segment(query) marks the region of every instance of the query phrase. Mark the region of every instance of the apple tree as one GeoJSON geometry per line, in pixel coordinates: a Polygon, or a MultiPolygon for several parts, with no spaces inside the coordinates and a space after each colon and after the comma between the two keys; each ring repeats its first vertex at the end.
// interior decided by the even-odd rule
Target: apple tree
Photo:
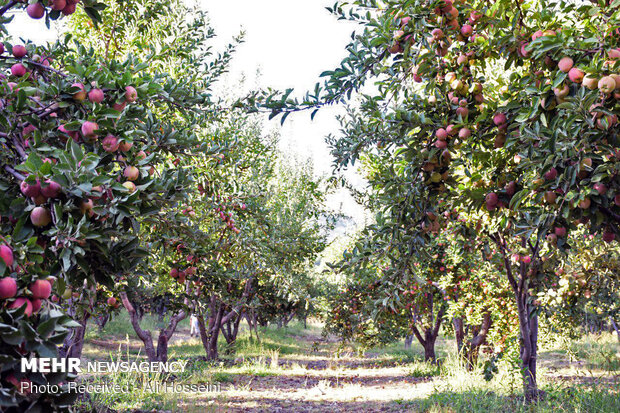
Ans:
{"type": "Polygon", "coordinates": [[[513,293],[519,318],[520,353],[526,401],[534,401],[539,397],[536,376],[539,301],[535,300],[545,283],[545,272],[541,270],[543,248],[548,243],[563,251],[570,251],[567,235],[581,225],[607,243],[616,242],[620,218],[618,136],[618,15],[616,2],[524,1],[390,1],[380,5],[373,1],[362,0],[351,3],[336,3],[331,10],[340,17],[358,22],[364,29],[355,36],[340,67],[322,74],[328,79],[302,102],[283,102],[274,112],[287,112],[347,100],[353,92],[360,92],[360,103],[344,118],[343,136],[331,138],[336,164],[344,168],[368,153],[377,153],[393,166],[394,178],[385,182],[385,191],[399,191],[399,203],[380,205],[391,214],[392,231],[410,231],[411,242],[404,245],[395,232],[394,245],[413,251],[428,242],[424,229],[430,224],[427,213],[457,210],[466,220],[481,219],[478,236],[494,244],[502,259],[501,275],[505,276],[513,293]],[[416,224],[421,236],[414,233],[416,224]]]}
{"type": "MultiPolygon", "coordinates": [[[[185,197],[184,187],[192,180],[188,171],[174,167],[171,159],[202,147],[194,128],[210,119],[212,106],[208,96],[188,78],[176,80],[150,70],[148,61],[134,56],[106,59],[67,36],[56,43],[43,46],[5,42],[1,44],[1,61],[5,71],[0,82],[2,163],[0,209],[2,232],[1,294],[0,298],[2,374],[0,378],[2,403],[6,411],[25,411],[28,407],[48,411],[67,410],[75,397],[63,391],[57,394],[31,394],[22,388],[21,383],[61,383],[64,390],[70,375],[20,372],[19,364],[22,357],[58,357],[58,349],[76,325],[50,297],[68,297],[67,289],[96,291],[98,285],[112,287],[118,276],[130,273],[148,253],[140,241],[140,226],[149,224],[149,218],[185,197]]],[[[60,2],[26,4],[10,1],[0,11],[4,32],[11,19],[5,16],[7,11],[27,8],[31,18],[47,17],[51,20],[72,13],[73,3],[59,11],[60,2]]],[[[87,13],[96,20],[103,5],[88,1],[84,5],[87,13]]],[[[215,73],[222,73],[218,62],[213,68],[215,73]]]]}

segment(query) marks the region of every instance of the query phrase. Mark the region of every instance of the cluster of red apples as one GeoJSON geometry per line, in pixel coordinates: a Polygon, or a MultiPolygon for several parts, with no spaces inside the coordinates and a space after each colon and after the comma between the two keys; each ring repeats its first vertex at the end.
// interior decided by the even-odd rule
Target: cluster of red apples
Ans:
{"type": "MultiPolygon", "coordinates": [[[[444,183],[449,177],[449,165],[452,159],[451,147],[456,148],[476,134],[482,126],[471,121],[486,110],[482,81],[473,76],[469,66],[482,54],[487,54],[478,45],[486,42],[485,24],[482,13],[472,9],[464,16],[455,6],[458,1],[445,0],[428,20],[437,26],[431,29],[425,45],[441,60],[441,70],[435,77],[437,84],[446,86],[446,94],[450,109],[445,124],[435,130],[427,148],[421,150],[425,161],[422,166],[426,183],[439,192],[444,192],[444,183]]],[[[616,114],[609,114],[610,108],[620,100],[620,48],[602,49],[599,54],[604,61],[594,74],[588,64],[592,58],[591,53],[582,53],[577,50],[573,56],[565,56],[557,61],[548,55],[540,61],[541,70],[533,70],[535,87],[541,88],[565,73],[566,79],[549,93],[554,102],[544,99],[541,103],[544,110],[551,110],[580,88],[598,92],[599,102],[589,108],[595,127],[602,131],[610,131],[619,124],[616,114]]],[[[563,170],[567,165],[557,165],[544,172],[543,176],[533,182],[537,192],[542,192],[544,201],[550,205],[558,204],[562,193],[559,182],[563,177],[563,170]]],[[[523,184],[513,181],[498,182],[501,189],[487,193],[484,206],[490,211],[508,207],[511,199],[523,184]]],[[[524,60],[530,59],[535,66],[539,64],[532,59],[531,42],[541,38],[555,36],[560,32],[561,28],[555,30],[539,30],[521,35],[521,39],[511,51],[524,60]]],[[[421,40],[408,35],[408,27],[412,22],[412,18],[399,16],[397,22],[400,27],[394,34],[394,41],[388,50],[392,53],[402,53],[410,42],[412,47],[421,40]]],[[[598,182],[580,190],[602,197],[609,196],[610,204],[620,208],[620,188],[611,189],[604,183],[598,182]]],[[[504,147],[509,127],[509,113],[496,113],[492,119],[497,131],[493,146],[497,149],[504,147]]],[[[588,155],[578,161],[580,181],[586,179],[599,165],[598,157],[588,155]]],[[[589,196],[580,196],[570,205],[583,212],[577,223],[586,223],[593,200],[589,196]]],[[[548,242],[555,244],[559,239],[567,236],[568,223],[557,222],[548,236],[548,242]]],[[[425,69],[419,64],[412,68],[411,74],[414,82],[422,82],[425,69]]],[[[612,242],[617,236],[610,227],[602,230],[603,241],[612,242]]],[[[603,161],[620,160],[620,148],[615,155],[603,157],[603,161]]],[[[432,93],[428,99],[429,104],[436,105],[438,97],[432,93]]],[[[521,159],[516,155],[515,163],[521,159]]]]}
{"type": "MultiPolygon", "coordinates": [[[[42,179],[37,178],[33,180],[29,179],[22,181],[20,187],[22,194],[33,201],[37,206],[32,210],[30,218],[33,225],[37,227],[45,227],[51,223],[52,217],[48,208],[43,205],[49,200],[59,198],[63,192],[63,188],[56,182],[50,179],[42,179]]],[[[140,176],[140,170],[135,166],[127,164],[126,156],[133,147],[133,143],[119,139],[109,132],[101,141],[101,148],[108,153],[118,153],[117,162],[127,165],[122,170],[123,185],[130,194],[136,190],[135,182],[140,176]]],[[[81,125],[80,130],[68,130],[59,118],[57,130],[59,139],[63,142],[72,139],[77,142],[96,144],[102,134],[97,123],[93,121],[84,121],[81,125]]],[[[104,90],[93,85],[87,90],[83,83],[75,83],[71,84],[72,98],[75,103],[81,103],[87,100],[93,104],[106,104],[106,96],[104,90]]],[[[133,86],[125,86],[123,100],[110,102],[113,109],[120,111],[124,110],[127,104],[135,102],[138,98],[137,91],[133,86]]],[[[94,200],[101,198],[101,195],[81,200],[76,204],[83,214],[93,215],[94,200]]],[[[16,45],[11,48],[14,58],[21,61],[29,55],[25,45],[16,45]]],[[[22,130],[22,144],[25,148],[30,146],[28,136],[37,129],[32,125],[25,125],[22,130]]],[[[24,76],[28,72],[25,66],[21,62],[13,64],[11,71],[13,76],[24,76]]],[[[147,157],[145,151],[138,151],[134,157],[137,162],[147,157]]],[[[93,187],[94,192],[104,195],[106,190],[101,187],[93,187]]],[[[45,66],[49,66],[50,62],[49,58],[42,59],[36,58],[45,66]]],[[[49,114],[50,118],[58,118],[60,109],[49,114]]],[[[55,159],[46,158],[44,162],[56,163],[55,159]]],[[[16,84],[9,81],[8,85],[12,91],[16,84]]],[[[4,52],[4,47],[0,43],[0,54],[4,52]]],[[[154,174],[153,167],[149,173],[154,174]]]]}
{"type": "MultiPolygon", "coordinates": [[[[76,11],[76,7],[80,0],[50,0],[46,3],[51,13],[52,12],[58,12],[65,16],[71,15],[76,11]]],[[[31,3],[26,7],[26,11],[29,17],[33,19],[40,19],[44,17],[46,12],[46,7],[45,2],[34,2],[36,3],[31,3]]]]}
{"type": "MultiPolygon", "coordinates": [[[[26,288],[20,289],[15,278],[8,276],[0,279],[0,305],[5,305],[10,309],[15,309],[25,307],[24,313],[28,318],[34,313],[38,312],[42,306],[44,301],[50,297],[52,290],[53,276],[46,279],[39,279],[34,281],[26,288]]],[[[6,267],[10,270],[23,271],[23,268],[19,267],[15,262],[12,248],[5,243],[0,246],[0,258],[6,267]]]]}

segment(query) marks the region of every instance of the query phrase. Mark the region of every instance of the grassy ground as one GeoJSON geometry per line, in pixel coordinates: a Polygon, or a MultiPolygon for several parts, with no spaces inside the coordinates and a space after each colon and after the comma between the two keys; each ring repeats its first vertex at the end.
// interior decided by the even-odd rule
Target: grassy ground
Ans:
{"type": "MultiPolygon", "coordinates": [[[[313,411],[374,412],[615,412],[620,412],[620,346],[612,334],[586,336],[578,341],[559,341],[541,350],[539,361],[540,386],[546,391],[546,399],[535,408],[523,406],[518,372],[505,363],[491,381],[484,381],[481,369],[469,373],[460,366],[453,354],[453,341],[438,340],[437,349],[443,365],[437,367],[422,361],[422,349],[415,346],[412,350],[405,350],[402,343],[362,353],[353,348],[340,349],[336,339],[322,339],[320,324],[309,324],[306,330],[298,323],[284,329],[268,328],[261,331],[261,341],[251,340],[245,329],[240,335],[236,354],[213,364],[203,360],[204,351],[198,339],[189,337],[189,325],[182,323],[170,349],[170,359],[189,359],[185,372],[174,377],[155,376],[148,378],[138,374],[119,374],[87,378],[97,383],[105,382],[128,386],[130,393],[101,393],[92,395],[92,403],[119,411],[222,412],[270,411],[297,412],[313,411]],[[219,383],[205,392],[178,394],[164,391],[152,392],[140,385],[144,380],[184,384],[219,383]]],[[[141,347],[126,318],[121,316],[99,331],[96,327],[88,332],[84,355],[85,359],[141,359],[141,347]]],[[[154,328],[158,327],[156,320],[146,318],[144,324],[154,328]]]]}

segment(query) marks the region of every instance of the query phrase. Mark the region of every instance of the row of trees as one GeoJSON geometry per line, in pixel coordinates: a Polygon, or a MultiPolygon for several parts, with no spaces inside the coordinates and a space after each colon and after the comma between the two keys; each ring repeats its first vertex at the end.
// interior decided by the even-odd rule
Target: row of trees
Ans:
{"type": "Polygon", "coordinates": [[[582,299],[596,298],[595,310],[614,319],[618,313],[617,240],[620,221],[620,146],[617,117],[620,110],[620,21],[616,2],[530,1],[499,0],[494,2],[445,0],[388,1],[362,0],[336,3],[331,11],[341,18],[358,22],[363,29],[355,36],[340,67],[322,74],[328,79],[302,101],[287,102],[274,109],[274,113],[284,113],[357,98],[342,121],[341,135],[329,138],[337,170],[362,162],[370,190],[360,197],[376,218],[334,269],[349,275],[350,283],[334,302],[334,325],[346,333],[382,340],[413,333],[424,347],[427,358],[434,359],[432,347],[444,319],[453,322],[459,347],[472,363],[479,344],[491,333],[501,348],[516,325],[520,328],[518,339],[525,398],[530,402],[539,398],[536,374],[540,312],[582,299]]]}
{"type": "Polygon", "coordinates": [[[216,359],[219,332],[233,346],[242,316],[254,324],[277,318],[281,308],[302,312],[309,306],[311,285],[306,276],[308,264],[323,247],[325,230],[332,224],[323,206],[325,187],[314,178],[311,165],[300,166],[277,151],[277,138],[263,135],[259,124],[245,113],[256,95],[235,101],[213,97],[213,85],[226,71],[238,40],[216,55],[208,44],[214,35],[204,13],[181,2],[111,1],[106,5],[86,0],[78,11],[59,9],[60,2],[26,4],[8,0],[0,10],[3,33],[15,12],[26,9],[30,18],[52,20],[72,13],[69,33],[52,45],[2,43],[0,61],[6,73],[0,80],[0,132],[2,172],[0,176],[1,255],[0,266],[0,403],[5,411],[68,411],[77,395],[62,391],[57,394],[30,394],[21,391],[21,382],[61,384],[63,390],[73,375],[20,372],[21,357],[80,357],[87,322],[104,319],[125,307],[150,360],[166,361],[168,344],[179,322],[193,312],[199,316],[201,335],[208,358],[216,359]],[[168,315],[168,325],[156,335],[140,326],[141,315],[150,311],[168,315]]]}

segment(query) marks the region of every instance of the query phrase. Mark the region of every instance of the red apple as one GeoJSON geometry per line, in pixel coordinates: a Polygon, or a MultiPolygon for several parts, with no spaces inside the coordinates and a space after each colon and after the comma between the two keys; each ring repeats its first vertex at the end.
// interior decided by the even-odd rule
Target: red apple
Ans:
{"type": "Polygon", "coordinates": [[[103,139],[102,144],[104,151],[109,152],[114,152],[119,149],[119,144],[118,139],[114,136],[110,134],[103,139]]]}
{"type": "Polygon", "coordinates": [[[103,102],[104,98],[104,92],[100,89],[96,88],[89,90],[88,96],[89,100],[94,103],[99,103],[103,102]]]}
{"type": "Polygon", "coordinates": [[[45,10],[44,6],[40,3],[36,2],[38,3],[33,3],[28,5],[26,9],[27,13],[31,18],[36,19],[41,19],[45,14],[45,10]]]}
{"type": "Polygon", "coordinates": [[[136,101],[138,96],[137,97],[137,92],[135,88],[132,86],[126,86],[125,89],[125,99],[127,102],[132,103],[136,101]]]}
{"type": "Polygon", "coordinates": [[[119,149],[123,152],[127,152],[132,148],[133,144],[133,143],[125,141],[122,141],[119,145],[119,149]]]}
{"type": "Polygon", "coordinates": [[[51,5],[51,9],[54,10],[60,11],[64,9],[66,7],[67,3],[67,1],[65,0],[52,0],[51,5]]]}
{"type": "Polygon", "coordinates": [[[438,140],[444,141],[447,139],[448,135],[447,131],[445,129],[441,128],[436,131],[436,136],[438,140]]]}
{"type": "Polygon", "coordinates": [[[7,267],[11,268],[13,266],[14,260],[13,252],[11,248],[9,246],[5,245],[0,245],[0,258],[3,260],[7,267]]]}
{"type": "Polygon", "coordinates": [[[558,171],[554,168],[552,167],[551,169],[544,174],[545,179],[548,180],[554,180],[556,179],[558,175],[558,171]]]}
{"type": "Polygon", "coordinates": [[[43,299],[48,299],[51,294],[52,286],[50,282],[46,280],[40,279],[32,283],[29,288],[34,298],[43,299]]]}
{"type": "MultiPolygon", "coordinates": [[[[58,128],[59,131],[68,135],[75,141],[79,140],[78,139],[78,132],[76,131],[70,131],[66,129],[64,125],[60,125],[58,128]]],[[[66,141],[66,138],[64,138],[63,141],[66,141]]]]}
{"type": "Polygon", "coordinates": [[[131,193],[135,192],[136,188],[136,186],[133,182],[129,181],[127,181],[122,184],[122,185],[131,193]]]}
{"type": "Polygon", "coordinates": [[[507,122],[507,118],[505,114],[503,113],[498,113],[494,115],[493,120],[494,124],[497,126],[499,126],[504,124],[507,122]]]}
{"type": "Polygon", "coordinates": [[[470,137],[471,135],[471,130],[468,128],[463,128],[459,130],[458,134],[459,138],[464,139],[466,139],[470,137]]]}
{"type": "Polygon", "coordinates": [[[594,185],[594,189],[601,195],[605,195],[606,194],[608,189],[607,188],[605,184],[601,183],[597,183],[594,185]]]}
{"type": "Polygon", "coordinates": [[[72,4],[68,2],[64,9],[62,10],[62,14],[66,16],[73,14],[76,10],[76,4],[72,4]]]}
{"type": "Polygon", "coordinates": [[[577,83],[582,83],[583,79],[584,79],[585,73],[581,70],[577,68],[573,67],[573,68],[569,70],[568,75],[569,78],[572,82],[577,83]]]}
{"type": "Polygon", "coordinates": [[[517,188],[516,183],[515,181],[512,181],[508,183],[505,188],[507,195],[511,197],[515,194],[517,188]]]}
{"type": "Polygon", "coordinates": [[[438,148],[438,149],[442,149],[442,150],[447,148],[447,142],[443,140],[437,140],[434,142],[434,146],[438,148]]]}
{"type": "Polygon", "coordinates": [[[81,129],[81,131],[84,137],[89,138],[93,138],[96,136],[96,132],[99,128],[96,122],[86,121],[82,124],[81,129]]]}
{"type": "Polygon", "coordinates": [[[27,72],[27,70],[25,66],[21,63],[17,63],[11,66],[11,73],[13,76],[20,77],[24,76],[27,72]]]}
{"type": "Polygon", "coordinates": [[[546,191],[544,194],[544,198],[547,203],[551,205],[555,204],[556,203],[557,195],[552,191],[546,191]]]}
{"type": "Polygon", "coordinates": [[[610,230],[606,230],[603,234],[602,237],[605,242],[610,243],[615,240],[616,235],[615,234],[615,233],[610,230]]]}
{"type": "Polygon", "coordinates": [[[133,166],[127,166],[125,169],[123,174],[128,180],[133,181],[137,180],[139,177],[139,169],[133,166]]]}
{"type": "Polygon", "coordinates": [[[93,210],[94,205],[93,200],[89,198],[89,199],[82,200],[80,204],[80,210],[82,214],[86,214],[93,210]]]}
{"type": "Polygon", "coordinates": [[[81,83],[72,83],[71,87],[80,89],[81,90],[73,95],[73,99],[77,101],[82,101],[87,98],[86,97],[86,93],[84,85],[81,83]]]}
{"type": "Polygon", "coordinates": [[[554,232],[556,236],[561,238],[566,236],[567,231],[565,227],[556,227],[554,230],[554,232]]]}
{"type": "Polygon", "coordinates": [[[40,194],[41,188],[41,186],[39,180],[37,180],[36,183],[32,184],[27,183],[26,181],[22,181],[20,184],[20,189],[23,194],[27,197],[36,197],[40,194]]]}
{"type": "Polygon", "coordinates": [[[17,293],[17,285],[16,280],[10,277],[6,277],[4,278],[0,278],[0,299],[5,299],[14,297],[17,293]]]}
{"type": "Polygon", "coordinates": [[[43,207],[37,206],[31,212],[30,218],[33,225],[37,227],[43,227],[49,225],[51,222],[51,215],[48,209],[43,207]]]}
{"type": "Polygon", "coordinates": [[[57,198],[61,191],[61,186],[57,183],[49,179],[45,180],[45,185],[41,185],[41,193],[44,197],[49,198],[57,198]]]}
{"type": "Polygon", "coordinates": [[[499,198],[497,194],[492,192],[493,193],[488,193],[485,198],[487,205],[492,205],[493,207],[497,205],[499,201],[499,198]]]}
{"type": "Polygon", "coordinates": [[[574,64],[573,60],[569,57],[563,57],[558,63],[558,67],[562,72],[567,73],[573,68],[574,64]]]}
{"type": "Polygon", "coordinates": [[[473,28],[472,26],[468,24],[464,24],[461,28],[461,34],[466,37],[468,37],[472,35],[473,33],[473,28]]]}
{"type": "Polygon", "coordinates": [[[32,303],[28,299],[23,297],[19,297],[10,305],[9,306],[10,309],[14,309],[21,308],[25,303],[26,307],[24,314],[28,317],[32,316],[33,308],[32,303]]]}
{"type": "Polygon", "coordinates": [[[124,101],[120,103],[114,103],[113,105],[113,109],[119,111],[123,111],[126,106],[127,102],[124,101]]]}
{"type": "Polygon", "coordinates": [[[586,198],[581,201],[580,201],[578,205],[580,209],[589,209],[591,204],[591,200],[588,198],[586,198]]]}
{"type": "Polygon", "coordinates": [[[12,48],[12,54],[17,58],[21,58],[27,55],[27,51],[24,45],[14,45],[12,48]]]}

